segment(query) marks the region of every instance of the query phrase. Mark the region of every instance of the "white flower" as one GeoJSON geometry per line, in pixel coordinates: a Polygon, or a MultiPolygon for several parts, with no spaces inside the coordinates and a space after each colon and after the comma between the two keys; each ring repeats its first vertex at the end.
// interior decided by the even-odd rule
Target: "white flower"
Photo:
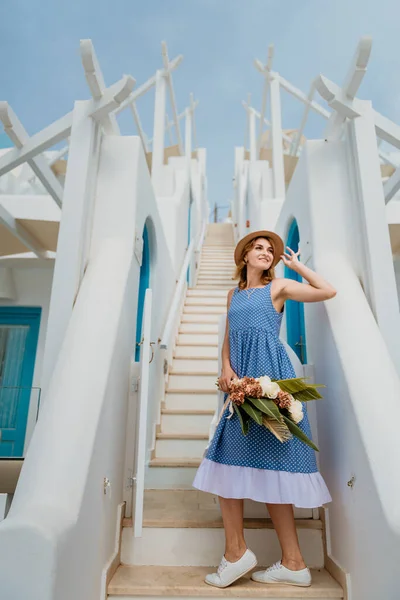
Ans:
{"type": "Polygon", "coordinates": [[[293,400],[288,410],[292,419],[296,424],[300,422],[303,418],[303,407],[301,402],[297,400],[293,399],[293,400]]]}
{"type": "Polygon", "coordinates": [[[277,396],[280,389],[279,385],[275,382],[272,382],[269,377],[265,376],[259,379],[259,382],[261,386],[264,398],[265,397],[267,397],[271,399],[275,399],[277,396]]]}

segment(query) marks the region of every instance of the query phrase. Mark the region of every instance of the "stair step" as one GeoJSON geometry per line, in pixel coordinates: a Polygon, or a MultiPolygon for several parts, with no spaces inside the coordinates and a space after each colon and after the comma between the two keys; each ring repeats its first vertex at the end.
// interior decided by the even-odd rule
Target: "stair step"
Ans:
{"type": "Polygon", "coordinates": [[[218,400],[216,389],[214,385],[214,389],[206,390],[198,390],[198,391],[191,389],[171,390],[173,389],[167,390],[165,397],[165,408],[175,410],[185,409],[198,410],[198,409],[211,410],[215,411],[217,406],[218,400]]]}
{"type": "MultiPolygon", "coordinates": [[[[207,298],[207,294],[208,293],[203,290],[199,290],[195,288],[189,288],[186,293],[186,297],[192,297],[199,298],[206,296],[207,298]]],[[[226,298],[226,295],[224,291],[216,290],[211,290],[209,293],[209,297],[222,297],[226,298]]]]}
{"type": "Polygon", "coordinates": [[[226,294],[231,288],[232,290],[232,283],[226,284],[218,283],[212,284],[208,283],[206,284],[200,283],[197,285],[197,289],[217,289],[221,290],[226,291],[226,294]]]}
{"type": "Polygon", "coordinates": [[[204,315],[200,315],[183,313],[181,320],[181,324],[191,323],[200,324],[219,324],[219,315],[210,314],[204,315]]]}
{"type": "Polygon", "coordinates": [[[193,467],[198,468],[200,464],[202,459],[197,457],[193,458],[194,457],[176,458],[156,457],[151,459],[149,463],[150,467],[161,467],[165,468],[174,467],[193,467]]]}
{"type": "MultiPolygon", "coordinates": [[[[149,489],[145,490],[144,507],[144,519],[152,519],[162,517],[162,519],[174,519],[182,517],[182,513],[185,512],[185,519],[195,520],[196,518],[200,522],[220,520],[221,516],[218,497],[212,494],[194,489],[149,489]],[[161,507],[163,510],[163,515],[158,514],[161,507]]],[[[269,515],[266,504],[246,499],[244,501],[244,517],[250,520],[268,519],[269,515]]],[[[305,520],[313,519],[313,509],[302,509],[294,508],[294,514],[296,519],[305,520]]],[[[321,520],[315,519],[320,524],[315,527],[321,528],[321,520]]]]}
{"type": "MultiPolygon", "coordinates": [[[[203,566],[211,565],[216,567],[219,563],[224,550],[225,538],[223,527],[207,527],[194,528],[184,527],[168,528],[162,527],[145,527],[140,538],[134,538],[132,528],[123,528],[121,551],[121,562],[126,565],[203,566]]],[[[280,554],[280,548],[276,533],[272,528],[245,528],[245,534],[246,542],[256,555],[261,565],[274,563],[280,554]]],[[[312,568],[323,568],[324,556],[321,530],[309,527],[298,527],[297,531],[302,552],[305,562],[312,568]]]]}
{"type": "Polygon", "coordinates": [[[181,323],[178,332],[179,333],[185,333],[189,334],[193,333],[212,334],[218,334],[218,324],[210,323],[181,323]]]}
{"type": "Polygon", "coordinates": [[[208,443],[208,434],[199,434],[189,433],[168,434],[158,433],[156,437],[155,454],[155,458],[173,458],[177,459],[194,458],[201,458],[203,455],[208,443]]]}
{"type": "Polygon", "coordinates": [[[182,315],[191,314],[205,315],[212,314],[216,314],[218,315],[226,313],[227,307],[227,302],[226,293],[224,290],[225,297],[224,302],[219,305],[207,305],[201,304],[200,299],[195,298],[191,299],[195,301],[190,304],[185,304],[182,315]]]}
{"type": "Polygon", "coordinates": [[[200,297],[187,297],[185,300],[184,309],[190,306],[212,307],[216,308],[221,306],[226,307],[227,302],[227,298],[222,295],[211,297],[213,296],[207,296],[199,298],[200,297]]]}
{"type": "Polygon", "coordinates": [[[217,374],[218,370],[218,360],[216,359],[213,360],[204,358],[200,360],[196,359],[184,358],[174,358],[173,360],[171,373],[183,373],[181,372],[189,373],[213,373],[217,374]]]}
{"type": "Polygon", "coordinates": [[[177,343],[187,345],[198,345],[202,344],[211,345],[218,344],[218,333],[210,334],[192,334],[180,333],[178,336],[177,343]]]}
{"type": "Polygon", "coordinates": [[[203,359],[218,358],[218,349],[217,345],[211,346],[198,346],[194,345],[188,346],[182,345],[178,345],[175,347],[174,358],[191,358],[199,360],[203,359]]]}
{"type": "Polygon", "coordinates": [[[180,374],[170,373],[168,383],[167,392],[183,389],[191,391],[195,390],[200,391],[208,390],[213,391],[216,395],[216,385],[215,387],[216,377],[214,373],[208,374],[180,374]]]}
{"type": "Polygon", "coordinates": [[[204,583],[205,576],[214,570],[207,567],[186,567],[178,566],[174,567],[132,566],[120,565],[117,570],[108,587],[109,600],[114,600],[123,596],[125,600],[136,599],[151,596],[156,596],[166,598],[178,597],[182,598],[195,597],[219,598],[229,596],[241,599],[250,598],[268,598],[276,600],[278,598],[288,598],[293,600],[304,599],[324,600],[336,598],[343,598],[343,592],[341,587],[329,574],[325,569],[317,570],[312,570],[313,584],[308,588],[298,588],[281,585],[268,586],[251,581],[249,574],[237,581],[234,586],[225,590],[212,587],[204,583]]]}

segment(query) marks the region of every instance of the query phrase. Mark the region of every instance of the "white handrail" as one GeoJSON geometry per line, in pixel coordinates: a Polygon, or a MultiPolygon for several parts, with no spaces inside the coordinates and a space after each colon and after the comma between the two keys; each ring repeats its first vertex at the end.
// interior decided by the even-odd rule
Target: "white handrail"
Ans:
{"type": "Polygon", "coordinates": [[[160,345],[160,349],[167,349],[170,345],[173,327],[177,312],[181,299],[184,286],[186,282],[186,273],[190,263],[195,247],[195,239],[192,239],[186,252],[184,261],[181,268],[180,275],[175,290],[173,299],[169,311],[166,323],[160,345]]]}
{"type": "Polygon", "coordinates": [[[203,244],[204,239],[207,227],[207,223],[208,222],[204,221],[202,227],[197,245],[196,246],[196,251],[198,252],[200,251],[203,244]]]}

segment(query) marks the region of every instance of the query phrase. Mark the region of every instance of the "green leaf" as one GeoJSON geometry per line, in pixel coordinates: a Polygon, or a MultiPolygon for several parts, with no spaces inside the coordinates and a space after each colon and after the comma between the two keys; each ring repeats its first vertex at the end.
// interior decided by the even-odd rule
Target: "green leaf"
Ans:
{"type": "Polygon", "coordinates": [[[232,403],[235,411],[238,416],[241,426],[243,435],[247,435],[249,428],[249,418],[247,414],[242,412],[238,406],[236,404],[232,403]]]}
{"type": "Polygon", "coordinates": [[[312,400],[321,399],[322,397],[316,389],[320,387],[325,387],[324,385],[308,383],[304,378],[290,378],[292,379],[280,380],[275,380],[283,391],[290,393],[296,399],[302,401],[308,401],[312,400]]]}
{"type": "Polygon", "coordinates": [[[262,399],[247,397],[247,400],[251,402],[258,410],[279,422],[283,419],[282,418],[279,409],[275,403],[271,400],[262,398],[262,399]]]}
{"type": "Polygon", "coordinates": [[[251,403],[245,400],[245,402],[241,405],[241,409],[245,411],[254,421],[260,425],[262,425],[262,413],[261,411],[256,409],[251,403]]]}
{"type": "Polygon", "coordinates": [[[283,415],[282,415],[285,422],[288,428],[294,436],[298,437],[298,438],[313,449],[317,451],[320,451],[317,447],[308,437],[291,419],[283,415]]]}

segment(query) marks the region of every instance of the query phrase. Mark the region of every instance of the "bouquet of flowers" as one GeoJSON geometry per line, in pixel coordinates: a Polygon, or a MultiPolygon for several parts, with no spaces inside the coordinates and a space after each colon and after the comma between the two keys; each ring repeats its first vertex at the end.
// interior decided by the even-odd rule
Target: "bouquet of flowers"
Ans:
{"type": "MultiPolygon", "coordinates": [[[[303,378],[295,378],[283,380],[271,380],[267,375],[259,378],[246,377],[239,379],[234,379],[230,382],[228,398],[224,408],[229,404],[230,408],[230,417],[236,412],[240,421],[243,434],[247,435],[249,428],[249,423],[251,419],[257,423],[266,427],[279,441],[284,442],[295,436],[315,450],[319,449],[298,426],[303,418],[303,402],[322,398],[317,389],[324,386],[309,383],[303,378]]],[[[220,387],[217,380],[216,385],[220,387]]]]}

